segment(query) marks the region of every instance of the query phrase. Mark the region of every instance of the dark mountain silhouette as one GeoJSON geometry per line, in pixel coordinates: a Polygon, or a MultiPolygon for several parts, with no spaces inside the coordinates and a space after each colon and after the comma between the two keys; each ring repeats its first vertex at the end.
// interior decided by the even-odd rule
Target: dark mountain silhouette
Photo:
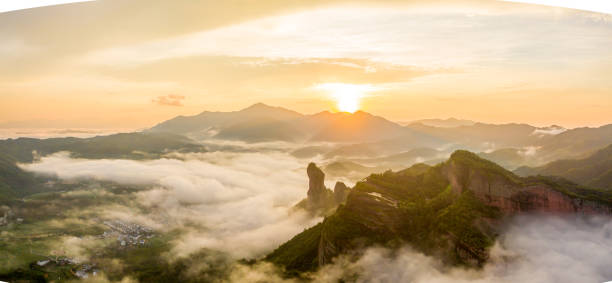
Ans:
{"type": "Polygon", "coordinates": [[[361,111],[350,113],[341,112],[333,113],[326,111],[311,115],[305,115],[279,107],[274,107],[259,103],[242,110],[233,112],[206,112],[193,116],[180,116],[161,123],[150,129],[151,132],[163,132],[187,135],[198,138],[209,138],[239,140],[249,142],[274,141],[289,141],[293,142],[304,141],[349,142],[370,142],[394,138],[414,134],[397,124],[380,117],[361,111]]]}

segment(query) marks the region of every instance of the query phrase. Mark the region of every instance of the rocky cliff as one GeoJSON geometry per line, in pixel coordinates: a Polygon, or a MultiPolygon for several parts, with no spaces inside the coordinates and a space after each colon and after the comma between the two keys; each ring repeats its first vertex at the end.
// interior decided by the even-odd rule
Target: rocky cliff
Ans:
{"type": "Polygon", "coordinates": [[[307,193],[307,198],[296,204],[296,208],[300,209],[304,209],[315,215],[327,215],[332,213],[338,205],[345,201],[350,190],[343,182],[337,182],[332,193],[331,189],[326,188],[324,183],[325,179],[325,174],[321,169],[317,167],[315,163],[310,163],[306,169],[309,180],[309,187],[307,193]]]}
{"type": "Polygon", "coordinates": [[[323,171],[317,167],[315,163],[310,163],[307,168],[307,173],[309,180],[309,188],[307,192],[307,198],[310,203],[315,206],[319,205],[325,200],[328,190],[325,186],[324,182],[325,178],[325,175],[323,171]]]}
{"type": "Polygon", "coordinates": [[[612,214],[612,193],[582,187],[561,179],[541,178],[521,178],[492,162],[485,160],[470,152],[457,150],[447,161],[432,167],[422,164],[397,172],[388,171],[381,174],[373,174],[355,185],[348,195],[345,203],[341,205],[321,223],[301,233],[268,255],[265,259],[295,272],[311,270],[328,263],[338,254],[357,253],[363,248],[375,244],[391,247],[407,244],[424,253],[437,256],[444,262],[454,265],[481,266],[488,258],[488,252],[505,221],[516,213],[591,213],[612,214]]]}
{"type": "Polygon", "coordinates": [[[472,191],[477,198],[487,204],[498,208],[506,214],[511,214],[523,212],[582,213],[612,213],[612,208],[604,202],[608,193],[587,189],[558,178],[535,177],[521,178],[492,162],[482,159],[470,152],[464,151],[456,151],[451,157],[440,169],[449,181],[454,192],[460,193],[466,190],[472,191]]]}

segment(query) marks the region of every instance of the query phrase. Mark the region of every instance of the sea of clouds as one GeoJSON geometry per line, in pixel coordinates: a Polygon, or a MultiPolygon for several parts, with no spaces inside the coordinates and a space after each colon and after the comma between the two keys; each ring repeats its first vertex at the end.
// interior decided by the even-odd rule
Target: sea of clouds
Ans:
{"type": "Polygon", "coordinates": [[[96,160],[70,158],[68,154],[61,153],[43,157],[39,162],[21,165],[24,169],[38,173],[54,175],[65,180],[93,179],[143,187],[136,197],[139,205],[151,208],[153,213],[149,215],[136,215],[130,208],[114,207],[103,212],[108,217],[140,222],[153,228],[167,230],[179,227],[184,232],[174,242],[176,255],[185,255],[203,248],[207,248],[226,252],[237,258],[260,256],[320,220],[291,209],[293,205],[306,196],[308,180],[305,171],[305,164],[287,154],[277,153],[237,153],[215,152],[179,155],[180,159],[165,158],[147,161],[102,159],[96,160]]]}
{"type": "MultiPolygon", "coordinates": [[[[50,155],[35,163],[20,165],[24,169],[43,174],[51,174],[65,180],[96,179],[144,187],[136,193],[136,200],[139,204],[153,209],[154,213],[143,215],[124,207],[103,211],[109,218],[120,218],[143,223],[160,230],[179,228],[183,231],[173,242],[173,257],[184,256],[204,248],[225,252],[233,258],[257,258],[270,252],[280,244],[321,220],[290,209],[294,204],[305,197],[308,181],[305,172],[306,162],[284,153],[249,153],[214,152],[210,153],[176,154],[171,158],[142,161],[132,160],[93,160],[72,158],[66,153],[50,155]]],[[[309,276],[315,282],[336,282],[341,279],[360,282],[604,282],[612,279],[612,217],[564,217],[539,215],[516,217],[508,226],[491,251],[491,260],[480,270],[444,266],[436,259],[413,250],[408,247],[394,251],[381,247],[369,248],[356,260],[343,256],[309,276]]],[[[244,265],[236,263],[227,278],[235,282],[290,282],[294,280],[282,277],[278,268],[267,263],[244,265]]]]}

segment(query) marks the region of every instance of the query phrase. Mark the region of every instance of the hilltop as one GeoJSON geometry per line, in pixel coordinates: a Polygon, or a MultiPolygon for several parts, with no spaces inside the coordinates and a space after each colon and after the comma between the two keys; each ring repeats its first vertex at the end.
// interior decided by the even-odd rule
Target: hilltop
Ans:
{"type": "Polygon", "coordinates": [[[501,231],[504,222],[514,215],[528,213],[567,213],[612,214],[612,193],[579,186],[566,180],[540,177],[520,177],[498,165],[467,151],[460,150],[454,152],[448,160],[435,166],[419,164],[397,172],[389,171],[379,174],[373,174],[356,184],[349,192],[345,202],[339,205],[334,213],[325,218],[322,222],[302,232],[269,254],[265,259],[283,267],[290,275],[313,270],[332,261],[337,255],[357,253],[364,248],[375,244],[396,247],[406,244],[426,254],[436,256],[449,265],[482,266],[488,259],[488,251],[501,231]]]}

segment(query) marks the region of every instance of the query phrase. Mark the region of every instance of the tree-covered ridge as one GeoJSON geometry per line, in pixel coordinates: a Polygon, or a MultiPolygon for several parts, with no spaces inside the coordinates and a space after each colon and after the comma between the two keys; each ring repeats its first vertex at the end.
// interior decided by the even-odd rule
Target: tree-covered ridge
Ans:
{"type": "Polygon", "coordinates": [[[348,195],[347,201],[315,227],[306,230],[278,248],[264,259],[285,268],[289,274],[310,271],[330,262],[336,255],[357,253],[365,247],[373,245],[381,245],[389,247],[408,245],[421,252],[439,257],[443,262],[453,265],[480,266],[488,259],[488,250],[493,244],[505,219],[517,213],[541,212],[558,213],[612,213],[612,197],[609,193],[577,185],[566,180],[540,177],[522,178],[496,164],[467,151],[460,150],[453,153],[448,160],[435,166],[420,164],[397,172],[389,171],[371,175],[355,185],[348,195]]]}
{"type": "Polygon", "coordinates": [[[199,151],[203,150],[202,146],[183,136],[163,133],[149,133],[136,132],[132,133],[124,133],[105,136],[100,136],[89,138],[55,138],[45,139],[23,138],[4,140],[0,141],[0,153],[7,155],[20,162],[32,162],[35,158],[36,154],[42,156],[62,151],[70,151],[75,157],[90,158],[118,158],[141,159],[159,158],[161,154],[171,151],[199,151]]]}
{"type": "Polygon", "coordinates": [[[316,226],[303,232],[267,256],[266,260],[285,267],[289,273],[313,270],[322,264],[328,263],[335,255],[359,250],[361,248],[376,244],[398,246],[406,243],[427,254],[446,254],[444,260],[454,264],[478,265],[486,260],[486,250],[493,242],[494,237],[489,228],[485,228],[480,220],[484,218],[497,218],[501,215],[495,208],[489,207],[480,202],[468,191],[456,196],[451,190],[450,185],[441,172],[441,165],[433,167],[420,164],[408,169],[397,172],[388,171],[381,174],[373,174],[364,180],[357,183],[349,195],[346,204],[339,206],[335,213],[316,226]]]}
{"type": "Polygon", "coordinates": [[[5,203],[24,196],[43,190],[42,183],[45,178],[36,176],[32,173],[23,170],[17,166],[17,161],[12,157],[2,153],[0,153],[0,203],[5,203]]]}

